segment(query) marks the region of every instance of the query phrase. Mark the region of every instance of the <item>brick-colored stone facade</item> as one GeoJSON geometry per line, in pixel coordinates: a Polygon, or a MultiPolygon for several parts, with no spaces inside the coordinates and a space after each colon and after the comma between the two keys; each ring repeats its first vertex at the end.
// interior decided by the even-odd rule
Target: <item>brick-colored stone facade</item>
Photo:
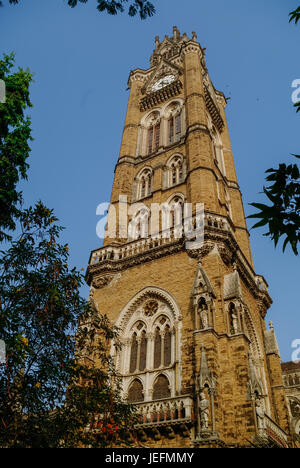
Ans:
{"type": "Polygon", "coordinates": [[[114,237],[110,230],[111,216],[103,247],[92,252],[86,277],[92,296],[100,311],[108,316],[121,329],[122,351],[116,358],[116,365],[124,380],[124,396],[137,400],[141,417],[137,432],[144,447],[235,447],[271,441],[282,447],[290,444],[290,425],[278,349],[273,328],[267,330],[264,319],[271,303],[265,279],[254,271],[241,194],[237,180],[225,112],[226,100],[222,92],[216,90],[210,80],[205,61],[205,54],[194,32],[191,40],[175,27],[172,37],[165,36],[162,42],[157,38],[149,70],[132,70],[129,79],[130,93],[119,159],[116,166],[111,202],[116,211],[117,227],[119,221],[120,195],[127,196],[128,204],[141,203],[149,210],[153,203],[168,203],[176,207],[187,202],[192,203],[194,217],[197,203],[204,203],[204,243],[187,245],[185,237],[175,236],[177,216],[171,212],[171,234],[164,238],[161,225],[156,237],[141,236],[140,217],[129,216],[134,234],[129,240],[121,231],[114,237]],[[168,395],[156,400],[155,395],[168,395]]]}

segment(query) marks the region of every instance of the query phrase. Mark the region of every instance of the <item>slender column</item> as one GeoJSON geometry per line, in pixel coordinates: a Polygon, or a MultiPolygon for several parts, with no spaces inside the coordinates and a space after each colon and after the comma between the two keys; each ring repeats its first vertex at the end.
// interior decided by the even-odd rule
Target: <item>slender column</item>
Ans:
{"type": "Polygon", "coordinates": [[[162,368],[164,365],[164,350],[165,336],[165,332],[163,332],[165,331],[161,332],[161,360],[160,360],[162,368]]]}
{"type": "Polygon", "coordinates": [[[146,367],[148,369],[153,369],[154,363],[154,346],[155,334],[153,333],[149,333],[147,336],[147,348],[146,367]]]}
{"type": "Polygon", "coordinates": [[[140,369],[140,358],[141,346],[141,342],[142,338],[140,337],[138,337],[137,340],[138,345],[137,354],[137,361],[136,370],[139,371],[140,369]]]}

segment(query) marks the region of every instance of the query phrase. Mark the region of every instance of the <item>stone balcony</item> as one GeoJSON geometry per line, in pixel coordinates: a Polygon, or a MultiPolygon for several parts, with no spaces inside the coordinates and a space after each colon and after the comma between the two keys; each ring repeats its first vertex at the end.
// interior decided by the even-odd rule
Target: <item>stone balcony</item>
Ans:
{"type": "Polygon", "coordinates": [[[278,445],[285,448],[288,448],[288,437],[284,430],[267,415],[265,413],[265,428],[262,433],[259,434],[264,438],[270,439],[278,445]]]}
{"type": "MultiPolygon", "coordinates": [[[[110,245],[93,251],[91,255],[89,264],[93,265],[107,261],[112,260],[116,261],[121,260],[144,253],[148,252],[153,249],[172,244],[181,240],[195,240],[198,233],[203,227],[197,228],[195,216],[194,217],[185,221],[185,232],[189,233],[187,238],[182,227],[180,226],[155,234],[151,237],[141,238],[137,240],[133,240],[120,245],[110,245]]],[[[204,220],[204,230],[208,228],[211,229],[230,232],[234,237],[234,228],[231,222],[224,216],[206,212],[204,220]]]]}
{"type": "Polygon", "coordinates": [[[179,433],[184,437],[189,436],[189,428],[191,427],[194,420],[194,405],[193,398],[188,395],[170,398],[148,402],[144,402],[135,404],[139,421],[136,427],[141,436],[145,435],[145,437],[150,436],[158,440],[163,435],[169,438],[175,437],[175,433],[179,433]]]}
{"type": "Polygon", "coordinates": [[[262,276],[256,274],[238,245],[235,234],[235,228],[230,218],[210,212],[205,212],[203,226],[197,227],[196,216],[184,220],[184,227],[176,226],[166,231],[162,231],[154,235],[122,243],[116,242],[96,250],[92,251],[86,275],[86,281],[90,284],[96,279],[94,286],[98,288],[107,285],[113,279],[113,275],[127,268],[168,255],[186,250],[191,257],[198,258],[199,254],[206,255],[217,245],[219,252],[226,264],[230,264],[234,260],[240,273],[256,297],[260,296],[269,307],[272,302],[268,294],[268,285],[262,276]],[[204,242],[193,242],[200,238],[204,231],[204,242]]]}

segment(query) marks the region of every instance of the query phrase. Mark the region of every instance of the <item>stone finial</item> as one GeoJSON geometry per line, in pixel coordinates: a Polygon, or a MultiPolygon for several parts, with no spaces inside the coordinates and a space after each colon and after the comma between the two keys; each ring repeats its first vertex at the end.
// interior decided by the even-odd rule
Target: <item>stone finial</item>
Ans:
{"type": "Polygon", "coordinates": [[[175,25],[173,28],[173,36],[174,40],[178,40],[180,37],[180,33],[177,27],[175,25]]]}
{"type": "Polygon", "coordinates": [[[196,42],[197,40],[197,36],[196,32],[193,31],[192,34],[192,40],[196,42]]]}
{"type": "Polygon", "coordinates": [[[156,51],[158,48],[160,43],[159,40],[159,36],[156,36],[155,39],[156,51]]]}
{"type": "Polygon", "coordinates": [[[274,325],[272,321],[271,322],[270,320],[269,325],[270,330],[274,330],[274,325]]]}

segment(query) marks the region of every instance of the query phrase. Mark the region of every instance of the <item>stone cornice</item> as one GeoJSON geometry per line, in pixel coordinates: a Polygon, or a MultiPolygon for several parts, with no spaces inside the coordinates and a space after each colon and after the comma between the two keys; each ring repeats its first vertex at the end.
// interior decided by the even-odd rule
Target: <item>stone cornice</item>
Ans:
{"type": "Polygon", "coordinates": [[[197,53],[201,59],[204,55],[203,56],[203,51],[199,43],[191,40],[187,42],[182,46],[181,53],[180,53],[182,60],[184,57],[184,56],[190,53],[197,53]]]}
{"type": "MultiPolygon", "coordinates": [[[[190,250],[185,250],[185,239],[181,238],[168,243],[156,246],[154,241],[152,247],[145,248],[140,252],[118,259],[113,259],[106,255],[102,261],[94,264],[90,264],[86,273],[86,280],[89,285],[95,281],[101,285],[111,281],[114,275],[126,269],[164,257],[186,251],[189,256],[198,260],[211,253],[214,247],[217,246],[218,251],[224,263],[229,266],[234,264],[238,272],[251,293],[261,303],[261,315],[265,317],[266,312],[272,303],[272,300],[269,295],[266,288],[260,290],[257,280],[257,276],[239,247],[231,228],[224,229],[220,223],[216,228],[214,225],[205,225],[205,231],[204,244],[200,249],[190,250]]],[[[126,248],[134,244],[133,243],[122,244],[120,248],[126,248]]],[[[101,250],[109,251],[112,246],[107,246],[101,250]]],[[[219,215],[216,219],[221,219],[219,215]]]]}

